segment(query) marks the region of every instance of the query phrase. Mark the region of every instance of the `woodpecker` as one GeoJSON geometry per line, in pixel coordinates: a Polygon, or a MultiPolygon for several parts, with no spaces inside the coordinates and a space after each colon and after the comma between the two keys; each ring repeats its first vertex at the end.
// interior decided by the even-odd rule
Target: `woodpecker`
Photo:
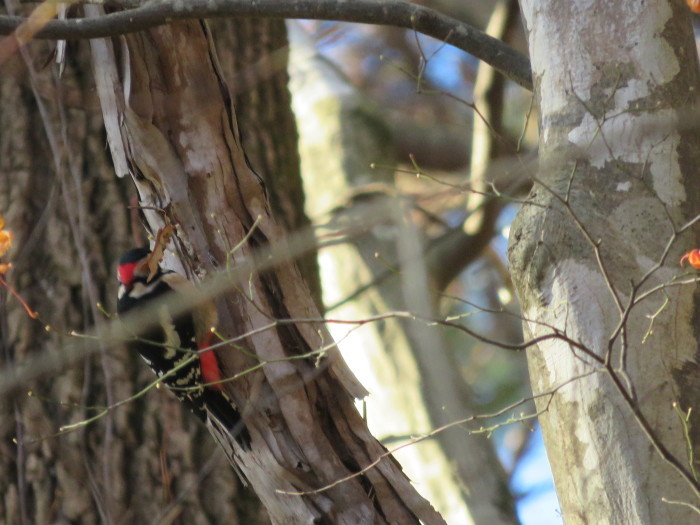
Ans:
{"type": "MultiPolygon", "coordinates": [[[[213,350],[199,352],[211,346],[211,328],[217,320],[213,305],[197,308],[174,317],[169,313],[168,304],[180,300],[192,300],[191,292],[197,291],[190,282],[176,272],[163,270],[158,266],[153,276],[148,263],[151,253],[148,249],[138,248],[126,252],[119,261],[118,272],[119,285],[117,310],[120,315],[143,309],[144,314],[158,318],[131,343],[148,365],[189,409],[208,425],[213,435],[221,442],[224,435],[233,436],[243,450],[250,450],[250,436],[234,403],[224,391],[220,382],[221,374],[217,358],[213,350]]],[[[229,444],[225,449],[231,460],[232,450],[229,444]]]]}

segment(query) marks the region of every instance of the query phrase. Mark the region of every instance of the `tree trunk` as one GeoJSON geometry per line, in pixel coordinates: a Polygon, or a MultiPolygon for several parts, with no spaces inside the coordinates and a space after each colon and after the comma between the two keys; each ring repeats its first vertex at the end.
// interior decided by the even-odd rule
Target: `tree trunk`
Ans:
{"type": "Polygon", "coordinates": [[[289,53],[285,21],[280,19],[232,18],[210,21],[223,74],[232,96],[246,153],[253,167],[274,191],[269,192],[270,205],[276,220],[298,239],[299,251],[305,253],[297,259],[300,269],[318,306],[322,307],[320,285],[314,238],[304,208],[305,197],[301,177],[297,130],[289,92],[287,68],[289,53]]]}
{"type": "MultiPolygon", "coordinates": [[[[326,304],[339,306],[328,313],[331,319],[361,320],[395,311],[420,309],[436,301],[430,293],[418,304],[407,302],[406,289],[427,281],[425,271],[412,280],[403,271],[408,260],[398,257],[399,246],[408,235],[415,239],[423,237],[417,228],[410,227],[397,209],[403,200],[396,198],[392,171],[369,167],[390,165],[391,138],[377,111],[308,41],[308,36],[292,21],[290,29],[292,52],[291,74],[295,114],[298,122],[307,208],[320,224],[321,236],[343,241],[321,249],[320,262],[326,304]]],[[[396,448],[441,426],[474,414],[470,396],[440,327],[397,319],[386,319],[355,330],[346,325],[330,325],[350,365],[361,375],[371,393],[366,402],[367,420],[374,434],[396,448]]],[[[451,524],[518,523],[507,482],[507,478],[490,441],[482,434],[473,436],[460,427],[442,431],[433,438],[402,448],[395,454],[422,492],[451,524]]],[[[413,255],[423,260],[425,246],[417,241],[421,253],[413,255]]],[[[437,315],[433,309],[428,311],[430,318],[437,315]]]]}
{"type": "MultiPolygon", "coordinates": [[[[253,451],[243,451],[233,442],[229,451],[262,500],[275,523],[335,522],[340,523],[442,523],[440,516],[414,490],[396,462],[370,434],[353,405],[353,397],[365,393],[337,354],[307,287],[288,255],[284,232],[271,216],[262,179],[250,169],[241,143],[235,115],[205,23],[196,21],[168,25],[123,38],[129,55],[122,85],[107,81],[100,90],[107,121],[124,123],[123,128],[108,128],[115,164],[128,167],[138,187],[152,229],[167,221],[177,226],[176,249],[190,276],[205,274],[213,280],[204,291],[228,291],[219,298],[219,331],[226,340],[239,339],[217,352],[227,376],[236,378],[224,387],[241,408],[253,441],[253,451]],[[117,92],[116,101],[106,98],[117,92]]],[[[98,76],[117,66],[115,60],[96,63],[98,76]]]]}
{"type": "Polygon", "coordinates": [[[15,236],[14,249],[8,255],[14,266],[7,276],[11,284],[40,316],[40,321],[31,320],[19,302],[4,288],[0,290],[0,323],[2,372],[22,385],[0,403],[2,450],[0,457],[0,522],[10,525],[57,523],[96,524],[120,523],[127,519],[135,523],[259,523],[259,507],[246,505],[237,480],[211,441],[189,416],[181,416],[179,404],[169,393],[156,390],[100,417],[95,423],[56,435],[60,427],[98,414],[94,407],[104,407],[129,398],[150,380],[150,373],[138,357],[120,347],[70,335],[106,321],[97,306],[98,301],[111,313],[116,297],[114,266],[121,252],[134,244],[129,229],[129,189],[115,178],[105,144],[103,125],[91,78],[87,43],[69,46],[67,67],[61,80],[57,82],[53,65],[36,72],[34,64],[45,65],[53,46],[35,41],[26,48],[32,75],[19,54],[3,65],[0,77],[0,184],[0,213],[15,236]],[[39,380],[30,382],[21,378],[49,361],[60,364],[39,380]],[[75,363],[72,354],[91,349],[97,350],[88,360],[75,363]]]}
{"type": "Polygon", "coordinates": [[[698,364],[698,296],[695,282],[677,266],[682,253],[693,246],[693,238],[684,226],[700,211],[700,186],[695,175],[700,158],[698,128],[681,117],[697,106],[698,62],[687,9],[682,2],[662,0],[646,2],[595,0],[586,4],[529,0],[520,2],[527,26],[540,118],[540,171],[528,204],[523,206],[512,228],[509,257],[524,316],[524,326],[532,337],[547,337],[529,351],[530,377],[542,414],[540,418],[565,523],[628,523],[655,524],[690,523],[697,519],[700,491],[695,473],[700,465],[700,429],[695,412],[700,402],[700,368],[698,364]],[[687,435],[679,413],[693,408],[687,435]]]}

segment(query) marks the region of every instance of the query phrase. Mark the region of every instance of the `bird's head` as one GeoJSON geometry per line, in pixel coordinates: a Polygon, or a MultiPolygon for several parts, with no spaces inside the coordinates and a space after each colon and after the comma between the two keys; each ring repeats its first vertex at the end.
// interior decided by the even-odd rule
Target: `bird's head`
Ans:
{"type": "Polygon", "coordinates": [[[135,248],[125,253],[120,259],[118,267],[118,281],[129,291],[133,286],[135,281],[140,280],[145,283],[149,274],[148,260],[151,254],[150,251],[144,248],[135,248]]]}

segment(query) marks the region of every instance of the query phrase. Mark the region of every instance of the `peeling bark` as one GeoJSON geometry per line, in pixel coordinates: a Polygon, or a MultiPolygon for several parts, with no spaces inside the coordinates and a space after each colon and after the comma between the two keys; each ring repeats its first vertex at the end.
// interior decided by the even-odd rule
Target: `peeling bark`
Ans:
{"type": "MultiPolygon", "coordinates": [[[[243,335],[244,339],[217,352],[228,376],[256,367],[262,360],[265,364],[224,386],[241,407],[253,440],[252,453],[232,447],[239,465],[276,523],[307,523],[313,520],[342,523],[442,523],[441,518],[414,490],[396,462],[370,434],[353,405],[353,398],[365,392],[333,348],[322,351],[325,356],[299,360],[299,355],[322,350],[332,341],[323,323],[302,322],[278,324],[270,329],[255,331],[279,319],[319,319],[319,313],[295,264],[283,258],[270,269],[250,274],[219,299],[220,332],[226,338],[243,335]],[[375,461],[376,466],[357,476],[351,475],[375,461]]],[[[234,112],[205,23],[193,21],[173,24],[125,37],[121,53],[128,49],[128,69],[123,76],[130,85],[125,98],[122,135],[127,146],[127,157],[143,204],[162,209],[170,222],[178,227],[177,252],[191,278],[247,265],[268,247],[284,250],[285,232],[272,218],[264,182],[249,166],[242,146],[234,112]]],[[[153,229],[164,221],[159,211],[145,212],[153,229]]],[[[102,107],[107,113],[118,110],[114,107],[102,107]]]]}
{"type": "MultiPolygon", "coordinates": [[[[41,317],[39,322],[30,319],[19,303],[2,288],[0,292],[1,367],[20,378],[39,362],[52,358],[61,365],[37,381],[26,381],[0,404],[0,522],[9,524],[73,523],[77,524],[148,523],[164,518],[173,523],[262,523],[255,508],[242,510],[238,481],[198,425],[181,414],[179,403],[166,392],[154,391],[111,412],[89,426],[56,436],[60,427],[96,415],[96,411],[85,407],[103,407],[128,398],[151,378],[139,358],[120,346],[69,336],[72,331],[82,333],[105,320],[95,304],[99,301],[110,312],[115,301],[114,262],[131,243],[127,208],[131,194],[115,174],[105,147],[106,138],[89,69],[88,44],[69,46],[68,63],[60,83],[56,82],[52,64],[35,73],[32,80],[19,54],[2,66],[0,85],[0,212],[15,235],[15,249],[8,255],[15,266],[8,275],[12,285],[41,317]],[[73,353],[87,346],[100,348],[87,361],[66,365],[73,353]],[[51,133],[61,165],[56,166],[47,133],[51,133]],[[37,103],[45,106],[46,118],[42,118],[37,103]],[[217,501],[210,500],[211,493],[219,493],[217,501]]],[[[30,64],[46,64],[51,46],[34,42],[28,46],[30,64]]]]}
{"type": "Polygon", "coordinates": [[[210,21],[224,78],[230,90],[246,153],[255,171],[263,177],[267,186],[275,190],[268,193],[271,208],[276,220],[296,238],[302,256],[296,261],[318,307],[322,310],[321,289],[316,258],[315,241],[308,217],[304,213],[305,198],[301,180],[299,154],[297,149],[298,135],[291,107],[291,98],[288,88],[287,64],[289,51],[284,19],[241,18],[210,21]]]}

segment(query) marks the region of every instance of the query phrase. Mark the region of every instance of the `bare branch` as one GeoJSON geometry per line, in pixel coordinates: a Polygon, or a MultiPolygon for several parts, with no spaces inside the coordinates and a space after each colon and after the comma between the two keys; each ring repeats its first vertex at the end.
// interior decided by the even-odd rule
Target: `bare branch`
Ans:
{"type": "MultiPolygon", "coordinates": [[[[140,7],[132,0],[116,0],[109,4],[129,9],[93,19],[50,20],[34,37],[40,39],[80,39],[115,36],[140,31],[175,20],[227,17],[252,17],[330,20],[377,25],[386,25],[410,29],[448,43],[486,62],[510,79],[528,90],[532,90],[531,69],[527,58],[499,40],[489,36],[470,25],[423,6],[400,0],[387,0],[380,2],[369,0],[354,0],[350,2],[341,2],[334,0],[267,0],[256,2],[248,0],[202,0],[150,2],[140,7]]],[[[10,35],[26,18],[15,16],[0,16],[0,35],[10,35]]]]}

